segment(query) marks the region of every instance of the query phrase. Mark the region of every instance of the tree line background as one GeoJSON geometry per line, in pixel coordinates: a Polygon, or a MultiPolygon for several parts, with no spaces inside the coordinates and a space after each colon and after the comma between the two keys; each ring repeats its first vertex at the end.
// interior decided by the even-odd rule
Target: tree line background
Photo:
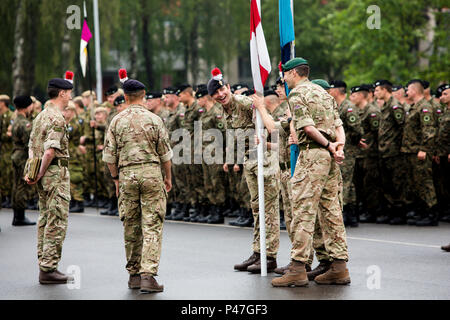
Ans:
{"type": "MultiPolygon", "coordinates": [[[[294,0],[294,21],[296,40],[296,55],[308,59],[312,70],[311,78],[344,79],[350,86],[383,78],[389,79],[395,83],[404,83],[410,79],[419,77],[430,81],[433,88],[450,78],[450,11],[446,0],[334,0],[294,0]],[[381,28],[370,30],[366,24],[368,18],[367,7],[375,4],[381,8],[381,28]]],[[[194,84],[207,82],[212,66],[222,66],[236,56],[249,57],[249,43],[250,0],[99,0],[102,65],[103,69],[120,67],[122,61],[126,61],[130,75],[141,80],[152,90],[160,89],[162,75],[170,75],[174,83],[186,82],[190,73],[194,84]],[[173,68],[177,62],[182,61],[185,67],[181,70],[173,68]]],[[[2,0],[0,7],[0,35],[2,46],[0,64],[0,92],[12,95],[33,94],[44,99],[46,85],[49,78],[62,76],[66,69],[75,70],[77,88],[90,89],[86,79],[82,79],[79,61],[79,50],[81,30],[67,30],[67,6],[78,5],[83,10],[83,0],[2,0]]],[[[280,56],[278,21],[278,0],[262,0],[262,21],[266,39],[273,65],[271,82],[278,76],[277,66],[280,56]]],[[[89,26],[94,35],[92,0],[86,0],[89,26]]],[[[94,38],[90,42],[91,62],[94,70],[94,38]]],[[[95,84],[95,70],[92,74],[95,84]]]]}

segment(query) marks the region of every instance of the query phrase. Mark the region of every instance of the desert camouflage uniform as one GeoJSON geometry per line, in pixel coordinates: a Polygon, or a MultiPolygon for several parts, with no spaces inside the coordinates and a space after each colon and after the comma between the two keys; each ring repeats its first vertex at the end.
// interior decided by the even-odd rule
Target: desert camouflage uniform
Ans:
{"type": "Polygon", "coordinates": [[[288,96],[290,105],[294,112],[294,126],[298,137],[300,152],[294,174],[291,179],[292,185],[292,195],[293,217],[291,227],[294,233],[294,239],[291,252],[291,259],[305,263],[308,263],[313,245],[313,238],[318,220],[322,232],[325,250],[332,259],[348,260],[346,234],[342,216],[342,180],[339,168],[329,151],[310,139],[302,129],[306,126],[313,126],[331,141],[336,141],[336,128],[342,125],[335,102],[321,87],[313,84],[308,80],[301,80],[288,96]]]}
{"type": "MultiPolygon", "coordinates": [[[[236,132],[239,146],[241,140],[245,139],[245,144],[246,150],[244,162],[244,173],[250,193],[251,200],[250,201],[254,219],[253,240],[253,252],[260,253],[259,214],[258,184],[257,180],[258,169],[256,153],[256,148],[249,150],[251,139],[253,143],[255,131],[254,116],[254,111],[252,107],[253,102],[250,98],[239,95],[232,95],[229,109],[231,113],[229,114],[225,112],[227,120],[231,125],[231,129],[242,129],[245,131],[236,132]],[[249,135],[246,137],[242,136],[245,134],[249,135]]],[[[267,150],[264,155],[264,189],[266,236],[266,252],[268,257],[276,258],[279,246],[280,221],[279,210],[280,174],[278,156],[278,151],[267,150]]]]}
{"type": "Polygon", "coordinates": [[[51,148],[55,150],[55,157],[42,178],[38,181],[39,205],[40,214],[38,221],[38,257],[40,269],[45,272],[49,272],[56,269],[61,258],[62,247],[66,234],[67,227],[70,196],[70,176],[68,167],[69,151],[68,135],[64,117],[58,107],[49,102],[46,107],[37,117],[34,121],[29,143],[29,147],[32,153],[32,158],[42,158],[45,151],[51,148]]]}
{"type": "Polygon", "coordinates": [[[103,157],[104,163],[115,163],[119,169],[119,214],[124,226],[124,234],[127,263],[126,268],[130,274],[142,274],[157,275],[161,250],[163,222],[165,217],[167,194],[164,186],[160,168],[161,163],[169,161],[172,157],[172,151],[170,147],[168,133],[161,119],[149,111],[142,105],[133,104],[113,119],[108,130],[103,157]]]}

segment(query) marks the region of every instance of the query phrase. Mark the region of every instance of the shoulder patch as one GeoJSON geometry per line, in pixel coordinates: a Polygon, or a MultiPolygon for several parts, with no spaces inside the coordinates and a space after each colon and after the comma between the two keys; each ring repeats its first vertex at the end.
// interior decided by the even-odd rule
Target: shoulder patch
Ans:
{"type": "Polygon", "coordinates": [[[61,127],[55,126],[53,130],[57,132],[62,132],[63,130],[61,127]]]}
{"type": "Polygon", "coordinates": [[[354,115],[352,115],[349,117],[349,121],[352,123],[354,123],[356,120],[356,116],[354,115]]]}
{"type": "Polygon", "coordinates": [[[223,118],[222,115],[216,115],[217,120],[218,119],[222,119],[223,118]]]}
{"type": "Polygon", "coordinates": [[[370,117],[376,117],[377,116],[376,113],[372,113],[371,112],[370,117]]]}
{"type": "Polygon", "coordinates": [[[84,122],[84,120],[80,118],[79,121],[78,119],[79,124],[83,124],[84,122]]]}
{"type": "Polygon", "coordinates": [[[26,125],[27,128],[31,127],[31,123],[29,121],[26,125]]]}
{"type": "Polygon", "coordinates": [[[441,114],[442,112],[442,110],[441,109],[437,109],[436,112],[436,113],[441,114]]]}
{"type": "Polygon", "coordinates": [[[427,108],[423,108],[422,111],[424,113],[425,113],[429,112],[427,108]]]}
{"type": "Polygon", "coordinates": [[[68,129],[69,132],[72,132],[73,131],[73,127],[71,126],[69,126],[68,129]]]}
{"type": "Polygon", "coordinates": [[[353,112],[353,108],[350,107],[346,110],[349,112],[353,112]]]}
{"type": "Polygon", "coordinates": [[[199,114],[200,113],[203,113],[205,110],[202,108],[198,109],[199,114]]]}
{"type": "Polygon", "coordinates": [[[392,108],[395,110],[399,108],[399,106],[398,105],[394,105],[392,108]]]}
{"type": "Polygon", "coordinates": [[[184,113],[180,113],[179,115],[180,117],[184,117],[184,113]]]}

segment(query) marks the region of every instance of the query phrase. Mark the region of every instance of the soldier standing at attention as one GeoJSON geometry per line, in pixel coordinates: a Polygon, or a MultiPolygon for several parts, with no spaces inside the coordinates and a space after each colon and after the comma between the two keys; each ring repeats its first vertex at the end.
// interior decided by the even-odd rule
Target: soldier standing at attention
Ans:
{"type": "Polygon", "coordinates": [[[12,141],[11,134],[8,130],[8,128],[13,122],[12,118],[14,113],[9,109],[10,100],[9,96],[5,95],[0,95],[0,177],[2,182],[0,185],[0,194],[3,198],[2,200],[1,207],[7,208],[11,208],[11,195],[12,187],[11,183],[12,179],[12,168],[11,159],[12,141]]]}
{"type": "Polygon", "coordinates": [[[343,127],[345,131],[346,138],[345,155],[346,158],[343,164],[340,168],[342,173],[343,185],[343,212],[345,225],[354,226],[355,228],[358,224],[357,213],[357,196],[356,187],[354,181],[354,175],[356,163],[356,158],[360,151],[358,145],[363,134],[359,113],[355,106],[347,99],[346,90],[347,86],[345,82],[337,80],[338,81],[331,81],[329,93],[336,100],[340,117],[343,123],[343,127]]]}
{"type": "Polygon", "coordinates": [[[38,243],[37,247],[40,272],[38,281],[42,284],[58,284],[65,283],[72,278],[56,270],[61,257],[62,247],[66,235],[70,196],[70,181],[68,165],[69,157],[69,145],[64,117],[62,113],[69,103],[73,86],[69,80],[56,78],[49,81],[47,91],[50,99],[47,103],[45,108],[34,121],[29,143],[29,159],[38,158],[42,160],[39,172],[36,179],[32,181],[26,175],[25,179],[28,184],[38,184],[39,198],[38,243]]]}
{"type": "Polygon", "coordinates": [[[26,162],[28,158],[28,146],[32,125],[29,119],[33,111],[33,106],[32,99],[28,96],[19,96],[14,99],[14,104],[16,108],[17,116],[12,127],[12,136],[13,148],[12,153],[13,177],[12,207],[14,213],[13,226],[20,226],[35,225],[36,223],[28,220],[25,216],[25,210],[27,207],[27,199],[30,187],[27,184],[24,179],[24,170],[26,162]]]}
{"type": "Polygon", "coordinates": [[[273,272],[277,265],[276,257],[279,249],[280,221],[279,212],[280,172],[278,158],[278,150],[267,150],[264,155],[264,185],[265,217],[266,221],[262,222],[259,221],[259,208],[257,174],[258,167],[256,153],[256,147],[250,149],[250,139],[254,138],[255,127],[254,118],[253,102],[251,98],[240,95],[235,95],[231,93],[230,87],[223,79],[223,75],[219,69],[215,68],[212,72],[212,77],[209,81],[207,86],[209,95],[211,95],[215,101],[221,104],[227,121],[232,126],[227,129],[235,129],[238,141],[238,146],[240,140],[245,142],[244,173],[250,193],[251,199],[251,205],[254,221],[252,250],[253,254],[246,260],[241,263],[234,266],[234,270],[256,273],[261,273],[259,223],[266,223],[266,231],[267,272],[273,272]],[[251,137],[247,136],[249,131],[251,132],[251,137]]]}
{"type": "Polygon", "coordinates": [[[113,119],[107,132],[105,148],[103,152],[103,160],[108,166],[116,187],[116,194],[119,199],[119,215],[123,223],[127,263],[126,268],[130,275],[128,285],[131,289],[140,289],[141,293],[158,292],[163,291],[164,287],[158,284],[154,277],[157,275],[161,251],[162,233],[166,207],[167,195],[172,186],[171,179],[171,160],[173,153],[170,147],[168,134],[161,119],[146,109],[144,103],[145,87],[141,82],[127,78],[126,70],[120,69],[119,74],[124,89],[127,108],[113,119]],[[161,172],[161,163],[164,169],[165,177],[163,181],[161,172]]]}
{"type": "Polygon", "coordinates": [[[300,152],[294,174],[291,179],[292,185],[292,203],[293,213],[291,227],[294,233],[291,254],[291,264],[287,272],[281,277],[272,280],[272,285],[276,287],[297,286],[306,286],[309,282],[305,266],[308,261],[312,249],[316,220],[317,218],[321,227],[326,251],[333,260],[328,271],[315,277],[314,281],[319,284],[350,284],[350,278],[346,263],[348,256],[345,227],[343,221],[341,208],[342,177],[338,166],[344,159],[344,153],[345,135],[334,99],[321,87],[312,83],[308,79],[310,69],[307,61],[302,58],[294,58],[283,65],[284,79],[291,90],[288,100],[293,113],[294,128],[297,134],[300,152]]]}

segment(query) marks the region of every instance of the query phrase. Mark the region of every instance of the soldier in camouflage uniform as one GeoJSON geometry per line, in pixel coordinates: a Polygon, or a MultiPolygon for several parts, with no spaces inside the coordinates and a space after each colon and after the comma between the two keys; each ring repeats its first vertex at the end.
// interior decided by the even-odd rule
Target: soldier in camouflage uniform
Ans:
{"type": "Polygon", "coordinates": [[[208,93],[206,86],[201,86],[196,93],[196,97],[202,114],[200,118],[202,129],[201,133],[203,137],[202,146],[203,159],[202,163],[203,179],[203,186],[204,194],[211,206],[209,212],[209,217],[202,218],[207,214],[200,214],[200,218],[190,220],[193,222],[202,221],[211,224],[224,223],[223,211],[224,211],[226,195],[225,190],[225,178],[222,166],[224,157],[223,152],[223,145],[226,127],[223,109],[211,97],[208,93]],[[220,149],[220,154],[215,153],[220,149]]]}
{"type": "Polygon", "coordinates": [[[440,197],[438,199],[441,211],[441,217],[440,221],[450,222],[450,84],[442,84],[437,90],[436,96],[439,98],[442,105],[443,114],[440,118],[438,136],[436,142],[436,155],[439,166],[439,174],[440,178],[438,181],[438,188],[440,197]]]}
{"type": "Polygon", "coordinates": [[[76,111],[76,107],[74,102],[70,101],[68,106],[65,111],[66,117],[66,122],[68,122],[67,130],[69,139],[69,148],[70,160],[69,164],[70,182],[71,204],[69,210],[70,213],[79,213],[84,212],[84,200],[83,195],[84,191],[83,186],[84,171],[83,166],[83,156],[82,149],[80,149],[80,139],[83,134],[83,127],[78,118],[76,111]]]}
{"type": "Polygon", "coordinates": [[[143,103],[145,92],[145,86],[137,80],[128,79],[124,82],[123,87],[128,108],[114,118],[109,127],[106,139],[106,144],[103,154],[103,161],[108,164],[112,177],[115,181],[119,200],[119,214],[124,226],[124,234],[127,263],[126,267],[130,275],[129,288],[135,289],[140,288],[143,293],[163,291],[163,286],[158,284],[154,277],[157,275],[161,251],[162,233],[166,207],[167,193],[171,188],[171,165],[172,151],[170,147],[168,134],[161,119],[146,109],[143,103]],[[166,175],[163,183],[160,167],[162,163],[166,175]]]}
{"type": "Polygon", "coordinates": [[[406,212],[405,201],[405,177],[407,174],[405,161],[400,151],[402,143],[403,128],[405,120],[405,112],[404,108],[392,94],[392,84],[386,80],[380,80],[375,82],[375,98],[385,101],[380,111],[381,117],[378,132],[378,148],[380,160],[381,189],[383,193],[382,202],[382,212],[376,219],[376,223],[391,223],[396,225],[405,223],[405,216],[406,212]]]}
{"type": "MultiPolygon", "coordinates": [[[[225,112],[225,116],[231,124],[231,128],[234,129],[238,140],[237,147],[244,142],[245,146],[244,169],[244,173],[250,193],[254,221],[252,255],[242,263],[234,266],[235,270],[257,273],[261,271],[260,249],[258,188],[257,177],[258,166],[255,146],[250,149],[250,139],[254,139],[255,130],[254,111],[252,107],[253,101],[248,97],[232,94],[230,90],[230,86],[224,82],[223,76],[217,67],[212,72],[213,78],[209,80],[207,87],[209,95],[211,95],[216,102],[220,103],[225,112]]],[[[266,237],[267,267],[267,271],[271,272],[277,267],[276,258],[279,246],[280,221],[279,218],[279,198],[280,186],[279,184],[280,174],[277,150],[269,150],[269,144],[264,156],[264,190],[266,237]]]]}
{"type": "Polygon", "coordinates": [[[324,244],[327,252],[333,260],[329,270],[313,279],[320,284],[350,284],[350,278],[346,265],[348,258],[345,227],[343,223],[341,194],[342,186],[341,173],[338,166],[344,159],[343,149],[345,141],[345,135],[335,101],[324,89],[308,80],[309,68],[307,61],[302,58],[294,58],[283,65],[284,78],[291,90],[288,100],[293,113],[294,126],[299,144],[300,153],[292,180],[292,200],[293,214],[291,226],[294,233],[291,255],[291,265],[286,273],[282,277],[271,280],[274,287],[299,286],[304,286],[308,284],[308,278],[305,266],[308,261],[312,248],[313,237],[317,218],[322,231],[324,244]]]}
{"type": "Polygon", "coordinates": [[[364,134],[360,142],[361,149],[362,177],[361,191],[364,203],[368,212],[360,216],[360,222],[375,222],[379,211],[379,205],[381,198],[381,179],[379,169],[378,144],[378,131],[380,123],[381,114],[377,105],[373,103],[369,103],[367,99],[371,85],[359,85],[351,88],[351,101],[357,106],[360,111],[361,124],[364,134]]]}
{"type": "MultiPolygon", "coordinates": [[[[174,151],[179,150],[176,159],[183,159],[184,155],[183,144],[179,141],[180,137],[174,135],[180,133],[180,130],[184,124],[185,114],[185,107],[179,101],[175,88],[169,87],[164,89],[163,88],[164,101],[170,113],[166,123],[166,128],[168,129],[171,140],[171,146],[174,151]]],[[[165,218],[169,220],[183,220],[183,218],[189,215],[189,203],[187,197],[188,193],[187,174],[187,165],[181,161],[182,162],[173,161],[172,169],[174,185],[175,189],[170,192],[173,203],[173,210],[165,218]]],[[[189,133],[186,130],[186,137],[189,133]]]]}
{"type": "Polygon", "coordinates": [[[343,207],[344,222],[346,226],[348,225],[354,227],[358,226],[357,211],[357,205],[356,188],[354,182],[354,177],[356,158],[360,150],[358,146],[363,133],[358,109],[346,98],[346,85],[344,81],[331,81],[329,93],[334,97],[337,103],[340,117],[342,121],[346,136],[345,155],[345,160],[342,166],[340,166],[343,182],[343,207]]]}
{"type": "Polygon", "coordinates": [[[35,225],[36,223],[28,220],[25,216],[25,210],[27,207],[30,186],[28,186],[24,179],[24,170],[26,162],[28,158],[28,145],[32,124],[29,119],[33,111],[33,106],[31,98],[28,96],[19,96],[14,99],[14,104],[16,108],[17,116],[14,121],[12,128],[12,135],[13,147],[12,154],[13,178],[12,206],[14,214],[12,225],[17,226],[35,225]]]}
{"type": "Polygon", "coordinates": [[[432,158],[435,146],[435,142],[436,130],[433,110],[431,105],[424,97],[423,83],[419,80],[413,80],[408,83],[408,96],[412,99],[413,103],[409,112],[406,118],[402,141],[401,152],[405,154],[409,173],[407,181],[417,203],[418,214],[415,220],[415,225],[420,226],[434,226],[438,225],[438,218],[436,205],[437,201],[432,175],[432,158]]]}
{"type": "Polygon", "coordinates": [[[67,229],[70,194],[70,179],[68,167],[69,155],[69,143],[65,120],[62,113],[71,99],[72,83],[63,79],[51,79],[48,84],[48,94],[50,99],[43,110],[34,121],[29,143],[29,157],[43,159],[36,180],[32,181],[25,175],[25,179],[28,184],[38,184],[40,214],[38,221],[38,257],[40,272],[38,281],[42,284],[54,284],[65,283],[72,278],[65,275],[56,269],[61,258],[62,248],[67,229]]]}
{"type": "Polygon", "coordinates": [[[12,140],[10,132],[8,132],[8,128],[13,122],[12,118],[13,112],[9,109],[10,99],[7,95],[0,95],[0,177],[2,182],[0,185],[0,194],[3,199],[0,207],[11,208],[12,174],[11,152],[12,148],[12,140]]]}

